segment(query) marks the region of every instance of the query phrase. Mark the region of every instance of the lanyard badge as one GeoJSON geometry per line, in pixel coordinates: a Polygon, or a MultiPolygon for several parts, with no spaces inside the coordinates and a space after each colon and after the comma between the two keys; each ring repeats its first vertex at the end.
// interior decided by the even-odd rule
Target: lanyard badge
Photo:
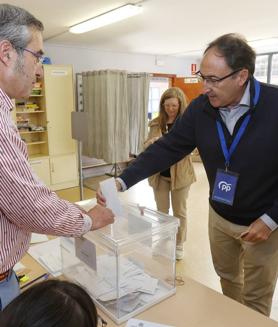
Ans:
{"type": "Polygon", "coordinates": [[[213,191],[212,196],[212,200],[230,205],[232,206],[233,204],[235,193],[239,175],[236,173],[227,170],[229,169],[230,159],[240,140],[246,128],[251,116],[249,113],[245,118],[238,131],[228,151],[224,135],[223,129],[220,121],[216,121],[218,133],[223,153],[225,160],[225,164],[226,170],[219,169],[217,170],[215,182],[213,191]]]}
{"type": "Polygon", "coordinates": [[[226,170],[218,169],[217,171],[213,191],[212,196],[212,200],[230,205],[233,205],[236,188],[239,176],[238,174],[230,171],[228,171],[231,156],[239,142],[245,130],[250,119],[250,114],[245,117],[245,118],[238,131],[228,151],[224,135],[223,129],[221,124],[218,120],[216,123],[221,146],[225,160],[225,164],[226,170]]]}
{"type": "MultiPolygon", "coordinates": [[[[212,194],[212,200],[230,205],[232,206],[234,201],[235,194],[239,176],[239,174],[228,170],[230,163],[230,159],[238,144],[250,120],[251,116],[250,114],[245,117],[229,149],[227,147],[226,141],[224,135],[223,129],[220,121],[216,121],[217,129],[222,151],[225,159],[225,164],[226,170],[218,169],[216,175],[214,186],[212,194]]],[[[259,97],[260,90],[260,86],[258,81],[254,80],[255,84],[254,106],[257,102],[259,97]]]]}
{"type": "Polygon", "coordinates": [[[212,195],[212,199],[215,201],[227,204],[228,205],[233,205],[234,198],[237,184],[239,175],[236,173],[230,171],[219,169],[218,168],[216,176],[214,187],[212,195]]]}

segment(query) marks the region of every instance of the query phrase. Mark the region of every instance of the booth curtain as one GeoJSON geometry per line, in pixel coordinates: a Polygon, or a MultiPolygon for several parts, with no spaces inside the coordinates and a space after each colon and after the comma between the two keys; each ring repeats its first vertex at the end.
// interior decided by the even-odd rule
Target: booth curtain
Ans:
{"type": "Polygon", "coordinates": [[[139,73],[135,74],[128,74],[127,83],[128,109],[129,107],[129,131],[130,153],[137,155],[143,150],[143,144],[147,137],[148,129],[147,124],[149,95],[150,75],[146,73],[139,73]]]}
{"type": "Polygon", "coordinates": [[[108,163],[115,163],[127,161],[130,154],[138,154],[147,135],[147,114],[149,87],[149,75],[145,73],[128,74],[126,71],[112,70],[102,70],[82,73],[82,77],[83,109],[86,114],[87,120],[87,137],[82,146],[82,154],[94,158],[102,159],[108,163]]]}

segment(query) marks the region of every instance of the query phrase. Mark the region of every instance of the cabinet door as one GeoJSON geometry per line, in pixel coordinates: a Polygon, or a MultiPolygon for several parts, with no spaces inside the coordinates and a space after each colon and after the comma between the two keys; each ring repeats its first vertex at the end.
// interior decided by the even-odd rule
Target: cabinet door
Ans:
{"type": "Polygon", "coordinates": [[[44,76],[45,98],[48,126],[49,155],[51,156],[67,154],[76,152],[76,142],[72,139],[71,126],[71,113],[74,109],[74,100],[73,77],[72,66],[44,65],[44,76]]]}
{"type": "Polygon", "coordinates": [[[42,182],[43,182],[48,186],[50,186],[50,175],[49,162],[49,158],[36,158],[38,159],[33,159],[29,161],[32,169],[34,172],[42,182]]]}
{"type": "Polygon", "coordinates": [[[70,155],[65,155],[61,156],[53,157],[50,158],[50,164],[51,184],[55,186],[59,184],[59,188],[63,188],[63,183],[65,188],[68,186],[67,183],[71,183],[74,182],[75,187],[78,183],[78,175],[77,170],[78,172],[77,163],[77,158],[75,154],[68,154],[70,155]]]}

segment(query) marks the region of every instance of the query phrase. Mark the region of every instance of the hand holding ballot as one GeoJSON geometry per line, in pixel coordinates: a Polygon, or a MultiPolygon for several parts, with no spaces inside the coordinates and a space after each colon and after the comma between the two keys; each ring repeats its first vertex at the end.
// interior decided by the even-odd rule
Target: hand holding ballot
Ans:
{"type": "Polygon", "coordinates": [[[123,214],[123,210],[120,201],[116,192],[121,190],[121,186],[119,182],[113,178],[100,182],[100,187],[97,192],[96,198],[99,205],[106,207],[111,209],[113,213],[117,216],[121,216],[123,214]]]}
{"type": "Polygon", "coordinates": [[[91,218],[92,216],[92,230],[95,230],[103,227],[114,222],[114,215],[111,209],[98,205],[96,205],[87,212],[87,213],[91,218]]]}
{"type": "MultiPolygon", "coordinates": [[[[107,198],[103,192],[101,186],[101,184],[97,191],[96,195],[97,203],[102,206],[107,206],[107,198]]],[[[122,189],[121,185],[115,178],[114,181],[116,186],[116,190],[118,191],[121,191],[122,189]]],[[[111,180],[113,180],[112,177],[111,180]]]]}

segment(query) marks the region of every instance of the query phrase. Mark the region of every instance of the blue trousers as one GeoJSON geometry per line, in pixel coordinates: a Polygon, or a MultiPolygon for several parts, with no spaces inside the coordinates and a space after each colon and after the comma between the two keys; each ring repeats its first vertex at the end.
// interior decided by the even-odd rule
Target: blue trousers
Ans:
{"type": "Polygon", "coordinates": [[[12,300],[20,294],[20,290],[18,282],[16,275],[14,271],[12,271],[8,277],[4,280],[0,282],[0,311],[4,309],[12,300]]]}

